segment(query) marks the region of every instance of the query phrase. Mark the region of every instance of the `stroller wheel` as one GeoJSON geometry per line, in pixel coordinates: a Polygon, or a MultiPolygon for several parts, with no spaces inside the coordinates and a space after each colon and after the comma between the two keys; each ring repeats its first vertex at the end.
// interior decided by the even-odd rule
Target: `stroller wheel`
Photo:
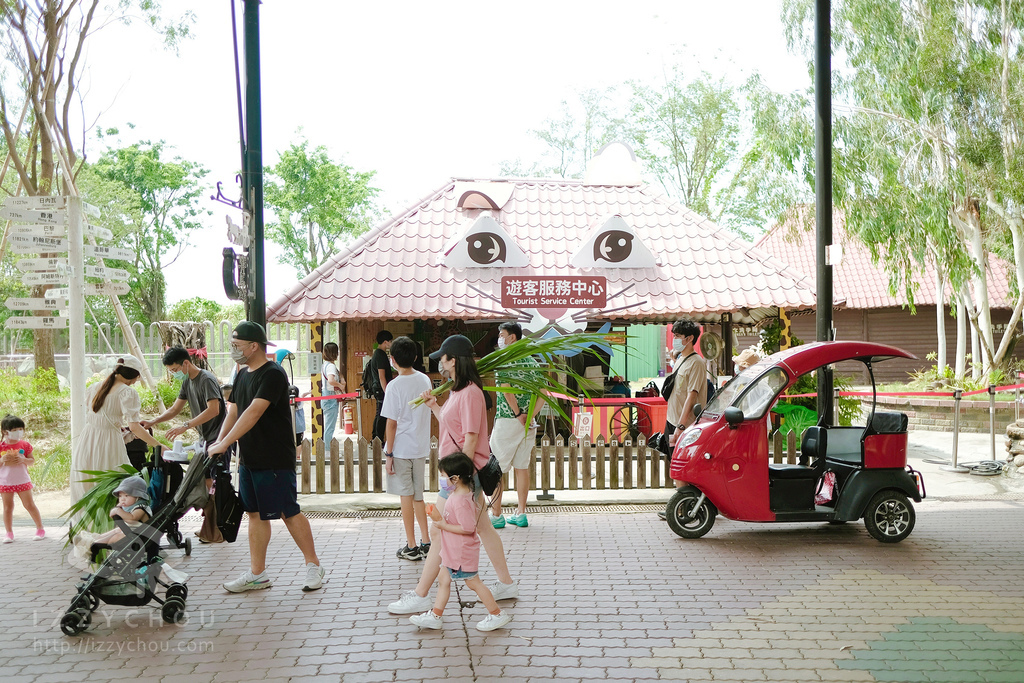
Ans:
{"type": "Polygon", "coordinates": [[[85,593],[83,597],[85,598],[88,604],[87,605],[89,611],[95,611],[98,607],[100,602],[98,596],[90,591],[85,593]]]}
{"type": "Polygon", "coordinates": [[[167,537],[170,544],[177,548],[182,547],[183,543],[183,538],[181,533],[179,529],[175,526],[174,528],[167,532],[167,537]]]}
{"type": "Polygon", "coordinates": [[[81,610],[65,612],[61,620],[60,627],[62,632],[68,636],[76,636],[86,629],[87,624],[81,610]]]}
{"type": "Polygon", "coordinates": [[[192,542],[191,538],[185,538],[184,543],[185,553],[184,551],[185,556],[190,556],[192,549],[192,542]]]}
{"type": "Polygon", "coordinates": [[[188,589],[185,584],[177,583],[173,583],[166,589],[166,596],[168,600],[177,597],[183,601],[187,600],[188,593],[188,589]]]}
{"type": "Polygon", "coordinates": [[[162,617],[165,622],[173,624],[177,624],[181,622],[184,615],[184,610],[185,604],[183,599],[178,597],[172,596],[166,600],[162,608],[162,617]]]}

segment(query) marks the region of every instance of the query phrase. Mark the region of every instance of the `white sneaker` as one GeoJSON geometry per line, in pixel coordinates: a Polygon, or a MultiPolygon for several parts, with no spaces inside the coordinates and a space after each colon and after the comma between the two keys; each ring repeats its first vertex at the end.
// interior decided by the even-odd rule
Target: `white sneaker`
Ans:
{"type": "Polygon", "coordinates": [[[237,593],[253,590],[260,590],[269,588],[273,585],[271,579],[267,576],[265,571],[258,576],[254,576],[250,570],[246,570],[235,580],[224,583],[223,586],[228,592],[237,593]]]}
{"type": "Polygon", "coordinates": [[[437,629],[441,629],[443,624],[443,619],[432,611],[432,608],[421,614],[415,614],[409,618],[409,621],[420,628],[437,629]]]}
{"type": "Polygon", "coordinates": [[[407,591],[402,595],[398,601],[390,603],[388,607],[389,613],[396,614],[418,614],[425,610],[429,610],[432,607],[433,603],[429,596],[421,597],[416,594],[415,591],[407,591]]]}
{"type": "Polygon", "coordinates": [[[492,583],[487,585],[496,601],[518,598],[519,594],[517,582],[514,581],[510,584],[504,584],[497,580],[492,583]]]}
{"type": "Polygon", "coordinates": [[[306,575],[302,590],[307,592],[319,589],[322,585],[325,571],[321,566],[311,563],[306,564],[306,575]]]}
{"type": "Polygon", "coordinates": [[[506,626],[512,620],[512,616],[507,611],[503,610],[496,614],[489,614],[476,625],[477,630],[487,632],[506,626]]]}

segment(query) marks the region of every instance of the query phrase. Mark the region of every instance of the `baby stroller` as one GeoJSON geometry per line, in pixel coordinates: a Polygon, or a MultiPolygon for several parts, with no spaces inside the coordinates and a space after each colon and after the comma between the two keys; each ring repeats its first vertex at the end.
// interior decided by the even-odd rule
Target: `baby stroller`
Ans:
{"type": "Polygon", "coordinates": [[[205,478],[210,459],[203,450],[196,452],[172,498],[165,500],[149,521],[136,527],[129,526],[121,518],[115,521],[125,537],[111,544],[93,544],[91,550],[94,561],[99,552],[106,551],[106,557],[95,573],[83,575],[75,596],[60,622],[61,631],[68,636],[79,635],[91,622],[92,614],[102,602],[126,606],[143,606],[154,600],[160,605],[163,620],[168,623],[179,623],[184,613],[188,591],[185,583],[174,582],[166,583],[160,578],[164,563],[159,555],[161,536],[177,528],[177,522],[197,501],[206,497],[205,478]],[[158,585],[164,589],[164,600],[157,595],[158,585]]]}
{"type": "MultiPolygon", "coordinates": [[[[158,511],[163,505],[172,499],[181,486],[184,478],[184,470],[179,462],[173,462],[165,459],[160,448],[151,448],[150,457],[143,467],[149,474],[149,487],[148,491],[154,512],[158,511]]],[[[185,556],[191,556],[192,544],[191,538],[185,538],[180,530],[178,522],[180,515],[164,530],[168,543],[168,548],[183,549],[185,556]]],[[[198,507],[203,507],[201,502],[198,507]]]]}

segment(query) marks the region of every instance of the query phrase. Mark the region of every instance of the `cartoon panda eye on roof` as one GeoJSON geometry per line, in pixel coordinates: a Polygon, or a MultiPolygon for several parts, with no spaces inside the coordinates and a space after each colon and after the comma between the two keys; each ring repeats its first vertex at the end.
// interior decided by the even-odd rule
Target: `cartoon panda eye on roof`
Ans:
{"type": "Polygon", "coordinates": [[[525,253],[493,217],[486,215],[482,215],[470,224],[466,230],[454,240],[440,257],[440,261],[444,266],[454,269],[482,267],[523,267],[529,265],[529,260],[525,253]]]}
{"type": "Polygon", "coordinates": [[[657,258],[634,232],[632,227],[620,216],[614,215],[596,223],[596,227],[584,241],[571,259],[571,265],[578,268],[647,268],[657,266],[657,258]]]}

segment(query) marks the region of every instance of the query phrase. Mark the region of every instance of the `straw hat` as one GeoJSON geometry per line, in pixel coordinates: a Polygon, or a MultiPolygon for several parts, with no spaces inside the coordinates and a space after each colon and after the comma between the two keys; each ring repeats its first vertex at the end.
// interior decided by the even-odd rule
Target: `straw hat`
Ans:
{"type": "Polygon", "coordinates": [[[760,357],[756,352],[751,349],[747,349],[732,358],[734,365],[739,366],[740,370],[745,369],[755,364],[760,361],[760,357]]]}

